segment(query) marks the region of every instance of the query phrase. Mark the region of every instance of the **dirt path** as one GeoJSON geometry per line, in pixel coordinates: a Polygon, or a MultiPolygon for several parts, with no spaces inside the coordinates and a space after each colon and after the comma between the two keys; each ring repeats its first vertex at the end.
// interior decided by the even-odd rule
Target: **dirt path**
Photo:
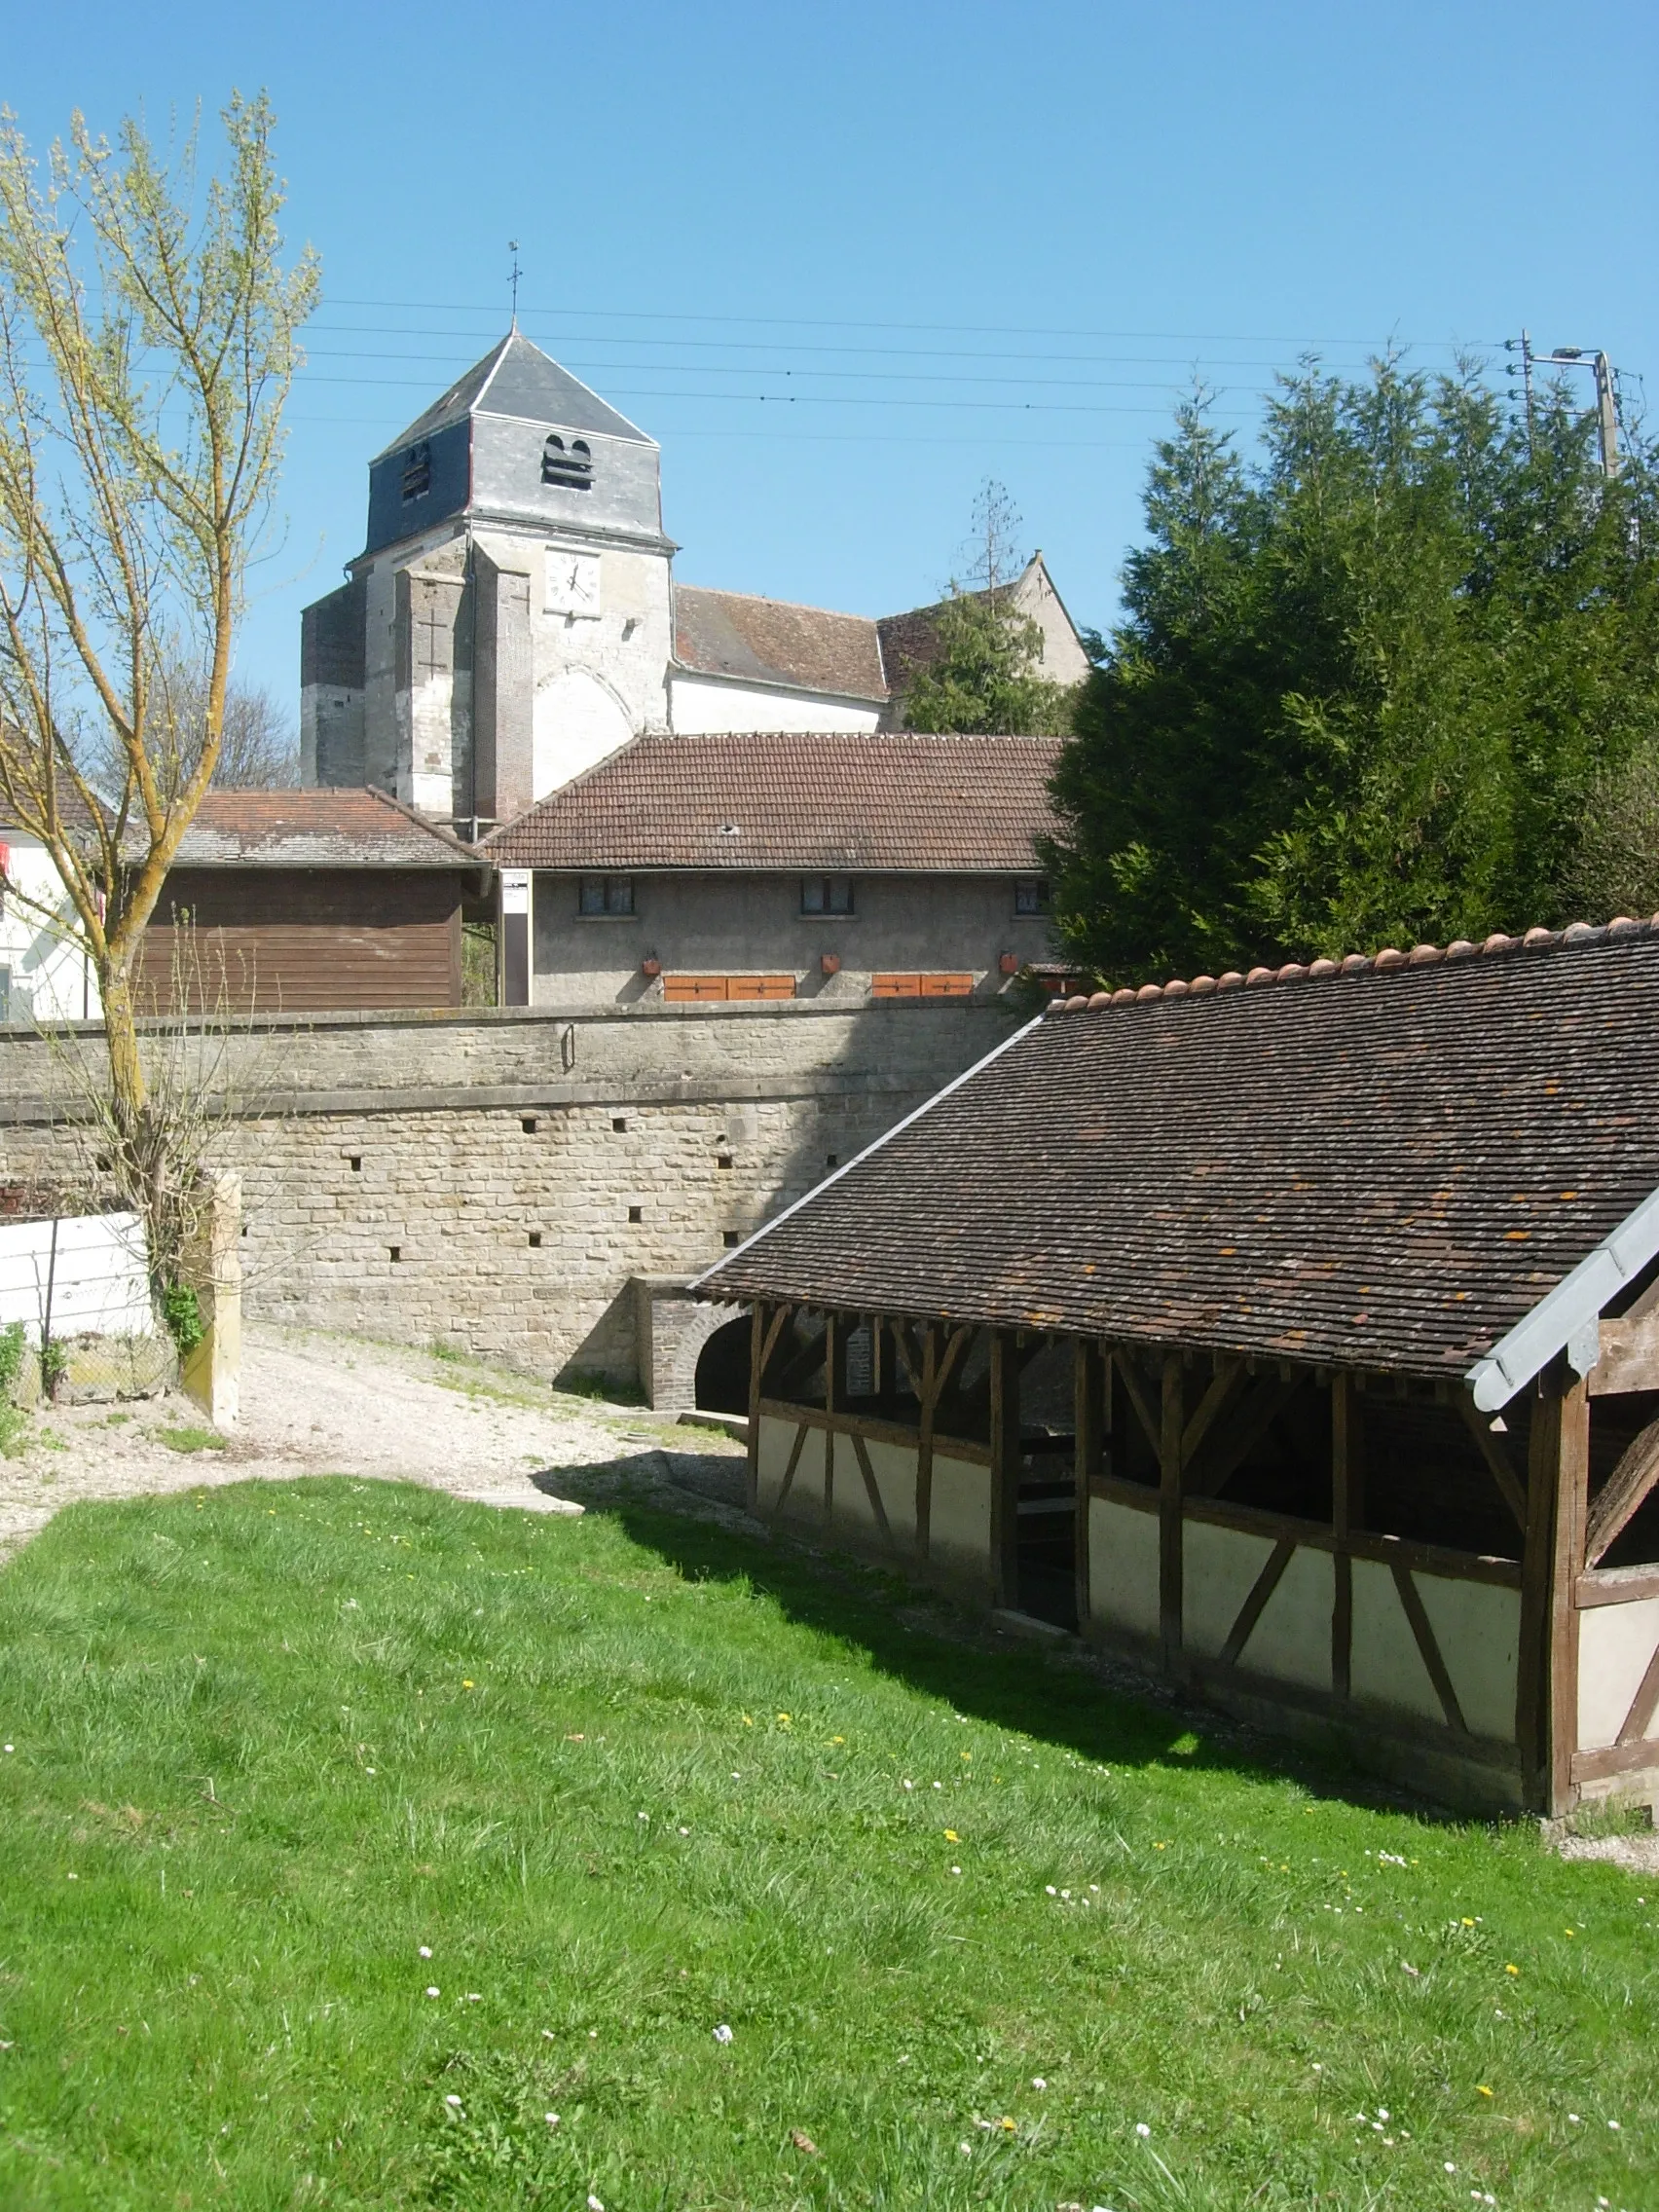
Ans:
{"type": "Polygon", "coordinates": [[[17,1456],[0,1459],[0,1559],[18,1548],[66,1503],[166,1493],[200,1486],[322,1472],[416,1481],[478,1502],[571,1514],[606,1495],[666,1492],[663,1503],[742,1522],[742,1447],[717,1432],[689,1428],[641,1410],[556,1394],[503,1371],[331,1334],[254,1329],[244,1341],[240,1421],[223,1449],[177,1450],[206,1432],[202,1411],[178,1394],[124,1405],[57,1408],[34,1415],[17,1456]]]}

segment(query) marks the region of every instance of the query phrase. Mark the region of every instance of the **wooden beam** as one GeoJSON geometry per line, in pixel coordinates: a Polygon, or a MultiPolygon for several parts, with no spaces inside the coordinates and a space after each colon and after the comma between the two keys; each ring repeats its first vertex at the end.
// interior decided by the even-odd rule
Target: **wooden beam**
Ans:
{"type": "Polygon", "coordinates": [[[1570,1762],[1572,1783],[1575,1787],[1585,1782],[1610,1780],[1629,1773],[1659,1769],[1659,1741],[1647,1737],[1631,1742],[1575,1752],[1570,1762]]]}
{"type": "Polygon", "coordinates": [[[865,1439],[855,1428],[850,1434],[853,1448],[872,1512],[888,1549],[897,1555],[899,1549],[890,1527],[865,1439]]]}
{"type": "Polygon", "coordinates": [[[760,1382],[762,1394],[764,1394],[765,1372],[775,1352],[780,1336],[791,1318],[793,1310],[792,1305],[784,1304],[773,1314],[765,1336],[761,1358],[760,1382]]]}
{"type": "Polygon", "coordinates": [[[1478,1410],[1465,1390],[1456,1392],[1458,1407],[1488,1468],[1518,1527],[1525,1532],[1528,1524],[1526,1492],[1500,1438],[1490,1428],[1490,1417],[1478,1410]]]}
{"type": "Polygon", "coordinates": [[[1202,1497],[1216,1496],[1303,1383],[1299,1376],[1288,1382],[1274,1378],[1259,1381],[1235,1419],[1188,1472],[1187,1494],[1202,1497]]]}
{"type": "Polygon", "coordinates": [[[1598,1494],[1588,1518],[1586,1536],[1586,1566],[1595,1567],[1647,1497],[1659,1476],[1659,1419],[1641,1429],[1627,1448],[1598,1494]]]}
{"type": "Polygon", "coordinates": [[[921,1377],[919,1388],[919,1421],[915,1513],[915,1551],[919,1560],[927,1562],[931,1546],[931,1509],[935,1415],[939,1393],[940,1335],[939,1324],[929,1321],[923,1331],[921,1377]]]}
{"type": "Polygon", "coordinates": [[[807,1424],[803,1424],[797,1429],[778,1496],[768,1520],[775,1522],[780,1518],[784,1504],[793,1486],[794,1478],[810,1429],[807,1424]]]}
{"type": "Polygon", "coordinates": [[[1089,1545],[1090,1540],[1089,1508],[1091,1487],[1104,1473],[1107,1430],[1110,1419],[1109,1367],[1097,1343],[1080,1339],[1075,1346],[1074,1399],[1076,1518],[1074,1541],[1076,1603],[1079,1633],[1086,1633],[1090,1617],[1089,1545]]]}
{"type": "Polygon", "coordinates": [[[1190,1467],[1216,1419],[1228,1407],[1245,1379],[1244,1364],[1236,1360],[1220,1360],[1217,1365],[1211,1382],[1188,1422],[1182,1440],[1182,1462],[1190,1467]]]}
{"type": "Polygon", "coordinates": [[[1117,1374],[1124,1385],[1125,1394],[1155,1455],[1161,1455],[1162,1442],[1161,1420],[1152,1406],[1135,1372],[1131,1355],[1120,1347],[1113,1354],[1117,1374]]]}
{"type": "Polygon", "coordinates": [[[1588,1379],[1591,1395],[1618,1394],[1659,1388],[1659,1314],[1649,1310],[1641,1314],[1631,1313],[1614,1320],[1603,1320],[1600,1325],[1600,1356],[1588,1379]]]}
{"type": "Polygon", "coordinates": [[[748,1398],[748,1430],[746,1459],[746,1506],[752,1516],[758,1512],[759,1409],[767,1334],[767,1316],[764,1303],[756,1301],[752,1310],[751,1357],[748,1398]]]}
{"type": "Polygon", "coordinates": [[[1539,1382],[1530,1402],[1528,1521],[1523,1550],[1517,1686],[1517,1739],[1521,1750],[1526,1801],[1534,1812],[1554,1809],[1550,1741],[1551,1619],[1553,1551],[1561,1459],[1561,1399],[1554,1376],[1547,1374],[1539,1382]]]}
{"type": "Polygon", "coordinates": [[[1261,1615],[1283,1574],[1296,1549],[1294,1542],[1286,1538],[1278,1541],[1271,1552],[1233,1624],[1219,1656],[1219,1664],[1229,1668],[1236,1666],[1245,1645],[1261,1615]]]}
{"type": "Polygon", "coordinates": [[[1577,1799],[1570,1763],[1577,1749],[1580,1616],[1572,1599],[1576,1582],[1584,1568],[1589,1459],[1590,1400],[1584,1380],[1573,1375],[1563,1389],[1561,1399],[1561,1454],[1551,1582],[1551,1755],[1554,1815],[1567,1812],[1577,1799]]]}
{"type": "Polygon", "coordinates": [[[1160,1471],[1160,1626],[1164,1672],[1176,1677],[1181,1673],[1183,1639],[1184,1561],[1182,1437],[1184,1433],[1184,1368],[1179,1354],[1169,1352],[1163,1362],[1161,1380],[1160,1471]]]}
{"type": "Polygon", "coordinates": [[[991,1569],[997,1604],[1008,1609],[1018,1605],[1017,1540],[1017,1510],[1021,1456],[1018,1345],[1016,1331],[997,1328],[990,1336],[991,1492],[991,1569]]]}
{"type": "Polygon", "coordinates": [[[1411,1569],[1401,1562],[1393,1567],[1393,1579],[1419,1652],[1442,1707],[1448,1725],[1460,1736],[1469,1733],[1452,1681],[1411,1569]]]}
{"type": "Polygon", "coordinates": [[[1648,1565],[1638,1567],[1588,1572],[1579,1577],[1574,1590],[1574,1600],[1579,1610],[1659,1597],[1659,1566],[1648,1565]]]}
{"type": "MultiPolygon", "coordinates": [[[[844,1332],[835,1315],[831,1313],[826,1316],[825,1358],[825,1410],[832,1416],[838,1409],[841,1393],[840,1369],[844,1332]]],[[[823,1493],[823,1509],[826,1526],[832,1520],[835,1449],[835,1429],[828,1425],[825,1432],[825,1460],[823,1493]]]]}
{"type": "MultiPolygon", "coordinates": [[[[1655,1647],[1617,1737],[1620,1746],[1646,1739],[1659,1705],[1659,1646],[1655,1647]]],[[[1654,1744],[1655,1761],[1659,1764],[1659,1744],[1654,1744]]]]}
{"type": "Polygon", "coordinates": [[[1331,1659],[1333,1694],[1342,1701],[1351,1695],[1352,1598],[1351,1511],[1361,1408],[1349,1376],[1339,1372],[1332,1381],[1332,1522],[1335,1540],[1331,1659]]]}

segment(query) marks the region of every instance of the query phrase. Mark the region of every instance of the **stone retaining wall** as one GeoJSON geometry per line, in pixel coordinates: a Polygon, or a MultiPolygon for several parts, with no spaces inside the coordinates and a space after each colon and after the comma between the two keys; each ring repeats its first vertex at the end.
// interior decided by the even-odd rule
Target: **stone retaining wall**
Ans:
{"type": "MultiPolygon", "coordinates": [[[[222,1165],[241,1175],[246,1315],[353,1330],[410,1343],[446,1342],[545,1376],[587,1374],[620,1384],[642,1380],[639,1278],[692,1275],[1004,1040],[1014,1018],[997,1003],[959,1001],[838,1010],[800,1003],[610,1010],[487,1010],[429,1015],[318,1015],[265,1022],[259,1031],[196,1043],[207,1088],[223,1095],[236,1116],[222,1165]]],[[[29,1032],[0,1031],[0,1176],[62,1172],[76,1088],[63,1063],[68,1051],[95,1069],[103,1042],[94,1025],[82,1025],[49,1045],[29,1032]]],[[[683,1353],[657,1385],[684,1403],[683,1353]]]]}

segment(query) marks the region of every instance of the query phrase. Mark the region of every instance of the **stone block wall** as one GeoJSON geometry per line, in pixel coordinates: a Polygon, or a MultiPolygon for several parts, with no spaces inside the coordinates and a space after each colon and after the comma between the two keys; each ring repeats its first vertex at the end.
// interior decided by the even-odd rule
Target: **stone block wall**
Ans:
{"type": "MultiPolygon", "coordinates": [[[[962,1001],[838,1010],[798,1002],[618,1011],[487,1010],[433,1016],[323,1015],[280,1020],[209,1049],[230,1067],[226,1095],[234,1109],[223,1165],[241,1176],[245,1314],[466,1348],[545,1378],[584,1374],[622,1383],[653,1380],[635,1279],[693,1275],[1005,1039],[1014,1023],[1000,1005],[962,1001]]],[[[23,1177],[63,1165],[70,1107],[40,1039],[0,1033],[0,1175],[23,1177]]],[[[89,1027],[77,1047],[93,1056],[102,1039],[89,1027]]]]}

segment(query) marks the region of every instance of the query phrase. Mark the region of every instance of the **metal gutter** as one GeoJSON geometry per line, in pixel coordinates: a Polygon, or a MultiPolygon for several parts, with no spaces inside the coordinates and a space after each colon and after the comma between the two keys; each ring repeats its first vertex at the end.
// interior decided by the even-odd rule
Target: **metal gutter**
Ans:
{"type": "Polygon", "coordinates": [[[1656,1190],[1620,1223],[1484,1357],[1469,1369],[1464,1378],[1479,1411],[1497,1411],[1564,1349],[1576,1374],[1587,1376],[1600,1357],[1600,1313],[1659,1252],[1659,1194],[1656,1190]]]}

